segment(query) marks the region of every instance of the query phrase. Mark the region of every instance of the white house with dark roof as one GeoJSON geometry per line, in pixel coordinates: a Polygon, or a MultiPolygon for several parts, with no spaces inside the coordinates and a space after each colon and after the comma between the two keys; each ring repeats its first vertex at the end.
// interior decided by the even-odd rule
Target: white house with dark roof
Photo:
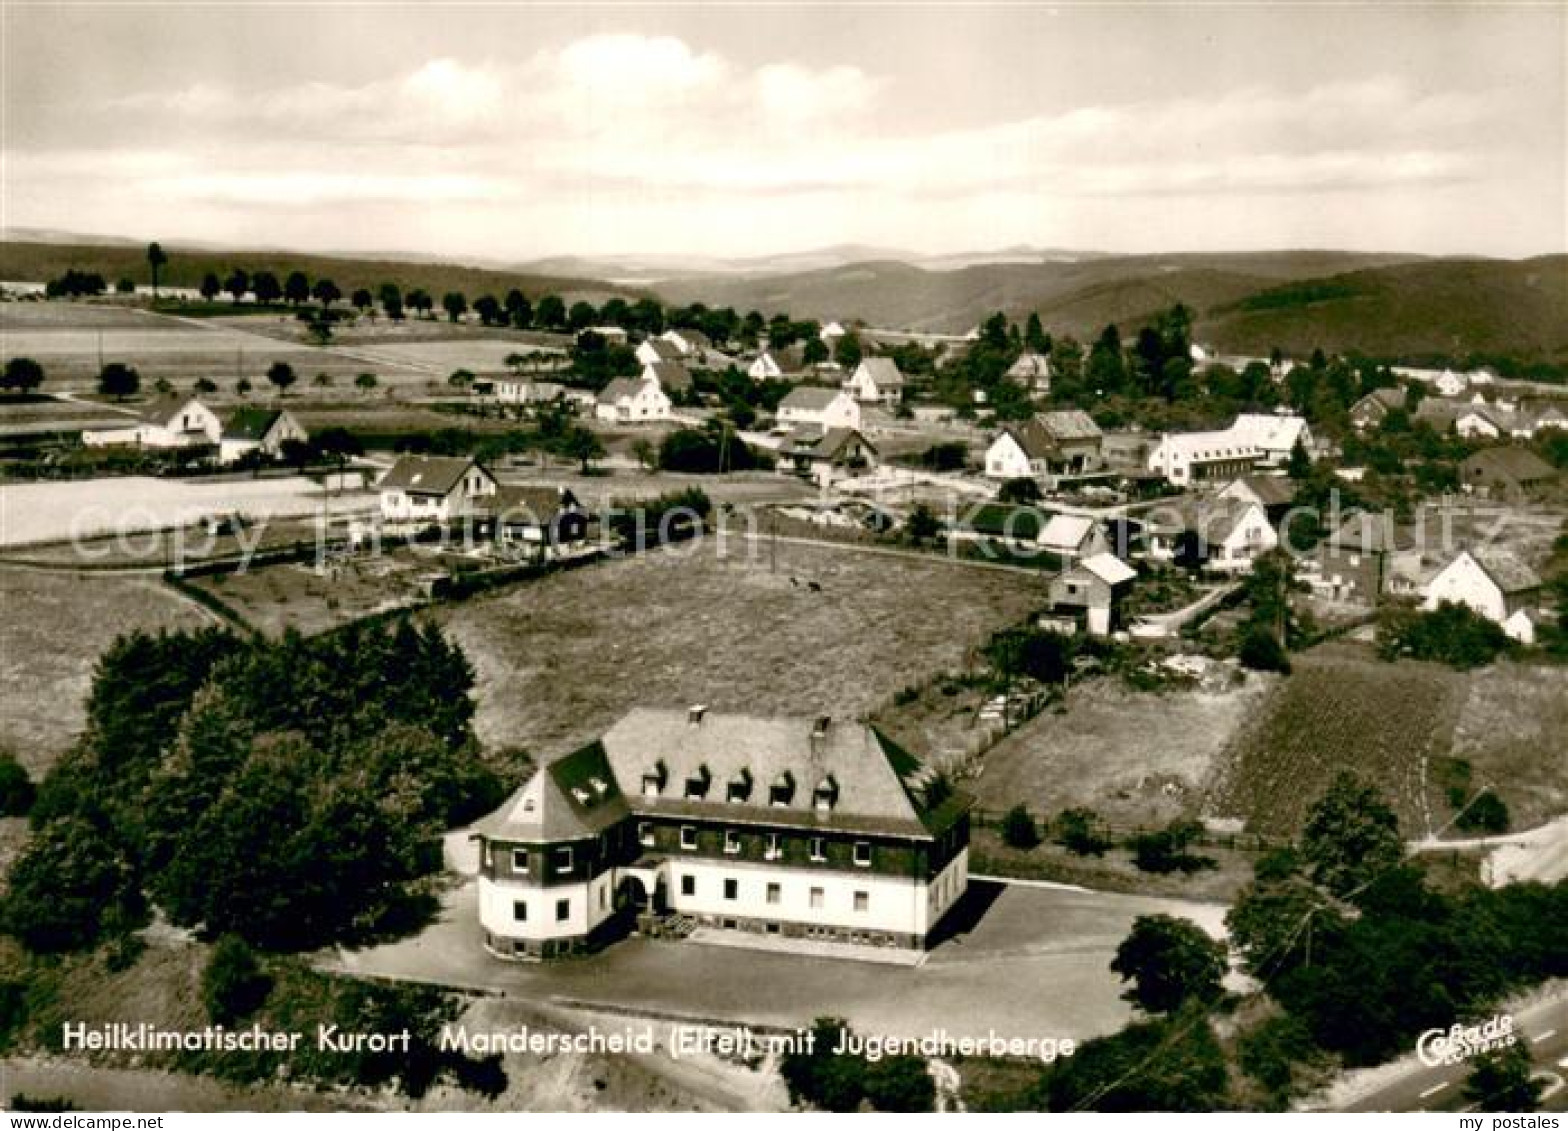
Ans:
{"type": "Polygon", "coordinates": [[[779,470],[811,479],[823,487],[839,478],[866,474],[878,465],[877,448],[856,429],[836,428],[821,431],[808,427],[799,429],[785,437],[779,448],[779,470]]]}
{"type": "Polygon", "coordinates": [[[699,358],[714,347],[711,339],[701,331],[689,328],[673,328],[660,335],[662,340],[675,347],[681,358],[699,358]]]}
{"type": "Polygon", "coordinates": [[[602,421],[620,423],[638,423],[670,420],[672,404],[669,396],[662,390],[658,381],[640,378],[621,377],[614,379],[599,393],[595,403],[595,418],[602,421]]]}
{"type": "Polygon", "coordinates": [[[276,458],[282,454],[284,444],[288,442],[305,443],[308,439],[307,432],[291,413],[284,409],[247,406],[236,410],[224,426],[220,441],[219,460],[223,463],[233,463],[256,451],[267,458],[276,458]]]}
{"type": "Polygon", "coordinates": [[[1531,613],[1538,606],[1542,579],[1514,554],[1498,549],[1464,549],[1431,576],[1422,589],[1422,608],[1432,611],[1445,602],[1464,605],[1501,626],[1511,637],[1527,644],[1534,643],[1534,623],[1531,613]]]}
{"type": "Polygon", "coordinates": [[[197,397],[165,397],[136,408],[127,416],[123,425],[86,429],[82,433],[82,443],[87,446],[133,446],[168,449],[219,445],[224,427],[216,413],[197,397]]]}
{"type": "Polygon", "coordinates": [[[492,537],[499,544],[521,547],[544,557],[556,557],[582,547],[587,537],[588,513],[568,486],[533,484],[529,485],[503,485],[475,505],[475,513],[479,535],[492,537]]]}
{"type": "Polygon", "coordinates": [[[746,371],[748,376],[758,381],[780,379],[785,375],[785,370],[771,350],[765,350],[749,363],[746,371]]]}
{"type": "Polygon", "coordinates": [[[893,359],[885,357],[864,357],[845,383],[845,389],[857,400],[864,404],[881,404],[895,408],[902,400],[906,379],[893,359]]]}
{"type": "Polygon", "coordinates": [[[1082,620],[1084,630],[1095,636],[1109,635],[1116,626],[1118,605],[1130,590],[1138,572],[1110,552],[1100,552],[1075,563],[1051,581],[1050,592],[1053,614],[1065,613],[1082,620]]]}
{"type": "Polygon", "coordinates": [[[840,428],[859,430],[861,426],[861,405],[843,389],[814,386],[799,386],[792,390],[778,405],[777,418],[781,425],[794,426],[809,426],[821,430],[840,428]]]}
{"type": "Polygon", "coordinates": [[[873,727],[827,718],[777,718],[715,713],[698,706],[683,710],[636,709],[623,717],[596,741],[542,768],[496,811],[471,830],[480,848],[479,917],[487,949],[501,957],[549,957],[607,941],[635,922],[653,934],[674,916],[720,930],[870,946],[921,948],[967,888],[970,800],[873,727]]]}
{"type": "Polygon", "coordinates": [[[1210,497],[1158,503],[1140,515],[1150,558],[1229,573],[1249,572],[1258,557],[1279,545],[1279,536],[1262,505],[1255,501],[1229,497],[1210,497]]]}
{"type": "Polygon", "coordinates": [[[390,527],[422,528],[448,523],[474,514],[482,500],[495,494],[498,485],[493,475],[474,459],[465,457],[404,456],[377,481],[381,518],[390,527]]]}
{"type": "Polygon", "coordinates": [[[661,361],[681,361],[684,355],[678,346],[662,338],[649,338],[638,344],[634,352],[637,362],[646,365],[661,361]]]}
{"type": "Polygon", "coordinates": [[[1006,371],[1006,377],[1034,393],[1042,394],[1050,392],[1052,375],[1050,359],[1046,356],[1031,350],[1025,350],[1006,371]]]}
{"type": "Polygon", "coordinates": [[[1074,409],[1040,413],[1025,422],[1005,426],[988,447],[985,458],[985,474],[992,479],[1036,478],[1084,472],[1099,464],[1103,453],[1104,435],[1087,412],[1074,409]]]}

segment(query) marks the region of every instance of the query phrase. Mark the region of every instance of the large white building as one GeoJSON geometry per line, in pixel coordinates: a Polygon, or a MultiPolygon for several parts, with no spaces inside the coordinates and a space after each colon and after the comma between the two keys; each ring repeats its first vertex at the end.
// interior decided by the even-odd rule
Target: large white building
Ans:
{"type": "Polygon", "coordinates": [[[214,411],[197,398],[164,398],[136,409],[123,425],[83,430],[82,441],[85,446],[132,446],[166,449],[219,445],[223,430],[222,422],[214,411]]]}
{"type": "Polygon", "coordinates": [[[635,709],[590,745],[548,764],[472,832],[479,843],[479,915],[487,948],[502,957],[547,957],[609,940],[637,921],[652,931],[673,915],[715,928],[864,945],[920,948],[968,887],[969,800],[872,727],[822,718],[766,718],[712,713],[695,706],[687,710],[635,709]]]}

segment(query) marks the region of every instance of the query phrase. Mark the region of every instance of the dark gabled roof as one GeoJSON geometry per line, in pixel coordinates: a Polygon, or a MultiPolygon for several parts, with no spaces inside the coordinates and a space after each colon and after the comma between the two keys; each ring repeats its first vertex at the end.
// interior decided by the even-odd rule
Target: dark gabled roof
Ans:
{"type": "Polygon", "coordinates": [[[839,389],[817,386],[796,386],[783,400],[779,406],[781,410],[785,408],[808,411],[821,411],[825,409],[844,393],[839,389]]]}
{"type": "Polygon", "coordinates": [[[599,404],[612,405],[623,397],[628,399],[635,398],[642,390],[646,382],[641,377],[618,377],[611,380],[598,395],[597,400],[599,404]]]}
{"type": "Polygon", "coordinates": [[[1050,376],[1050,363],[1047,357],[1031,350],[1026,350],[1015,360],[1006,373],[1008,377],[1020,379],[1034,379],[1050,376]]]}
{"type": "Polygon", "coordinates": [[[1402,388],[1383,387],[1371,391],[1356,402],[1351,408],[1352,412],[1364,406],[1369,407],[1377,405],[1389,410],[1403,408],[1406,402],[1406,394],[1402,388]]]}
{"type": "Polygon", "coordinates": [[[592,837],[629,816],[629,808],[600,742],[596,741],[541,768],[499,808],[475,824],[471,831],[492,840],[531,843],[568,841],[592,837]]]}
{"type": "Polygon", "coordinates": [[[870,356],[863,358],[857,368],[865,371],[878,388],[901,388],[906,381],[893,358],[870,356]]]}
{"type": "Polygon", "coordinates": [[[649,338],[642,344],[651,348],[658,356],[659,360],[678,360],[684,356],[679,347],[672,342],[661,338],[649,338]]]}
{"type": "Polygon", "coordinates": [[[447,495],[460,484],[465,474],[472,468],[476,468],[493,481],[494,477],[486,469],[471,458],[454,457],[404,456],[379,480],[378,487],[382,489],[396,488],[412,494],[447,495]]]}
{"type": "Polygon", "coordinates": [[[1242,477],[1234,482],[1247,488],[1265,507],[1286,506],[1293,502],[1296,494],[1296,487],[1290,479],[1282,476],[1255,475],[1242,477]]]}
{"type": "Polygon", "coordinates": [[[226,440],[262,441],[284,414],[282,409],[270,409],[258,406],[251,406],[238,408],[224,426],[222,436],[226,440]]]}
{"type": "Polygon", "coordinates": [[[665,391],[683,391],[692,387],[692,379],[690,373],[682,363],[677,361],[662,360],[644,364],[643,379],[651,378],[656,380],[665,391]]]}
{"type": "Polygon", "coordinates": [[[1520,483],[1538,482],[1553,478],[1557,472],[1550,465],[1527,449],[1514,447],[1485,448],[1462,461],[1468,478],[1472,469],[1478,469],[1488,475],[1505,477],[1520,483]]]}
{"type": "Polygon", "coordinates": [[[1514,594],[1533,591],[1541,587],[1542,579],[1527,565],[1512,552],[1497,548],[1467,550],[1471,557],[1487,574],[1504,594],[1514,594]]]}
{"type": "Polygon", "coordinates": [[[846,445],[856,438],[874,454],[877,450],[874,445],[856,430],[847,428],[833,428],[822,431],[809,428],[798,428],[786,437],[780,449],[785,456],[832,460],[838,457],[846,445]]]}
{"type": "Polygon", "coordinates": [[[969,803],[961,794],[928,811],[921,797],[925,768],[874,728],[858,723],[816,720],[806,717],[766,717],[705,712],[693,723],[691,711],[644,709],[630,711],[599,739],[619,781],[637,791],[626,799],[633,812],[666,816],[719,819],[735,823],[927,838],[969,803]],[[714,785],[701,797],[687,797],[683,784],[705,767],[714,785]],[[728,801],[727,783],[747,773],[756,785],[745,799],[728,801]],[[656,798],[639,792],[645,774],[662,767],[665,786],[656,798]],[[771,804],[771,785],[779,779],[793,783],[787,804],[771,804]],[[837,792],[831,808],[818,809],[815,796],[818,787],[831,781],[837,792]]]}
{"type": "Polygon", "coordinates": [[[1413,548],[1416,543],[1413,533],[1396,525],[1391,514],[1366,511],[1359,511],[1350,515],[1330,537],[1330,545],[1340,553],[1386,554],[1413,548]]]}
{"type": "Polygon", "coordinates": [[[166,425],[190,403],[202,404],[199,398],[187,395],[168,394],[157,398],[132,410],[136,418],[146,423],[166,425]]]}
{"type": "Polygon", "coordinates": [[[547,525],[554,522],[564,510],[581,510],[577,497],[567,487],[543,485],[509,485],[499,487],[494,494],[483,499],[478,508],[480,514],[498,517],[515,524],[547,525]]]}
{"type": "Polygon", "coordinates": [[[1038,415],[1037,419],[1048,435],[1058,443],[1102,438],[1103,433],[1086,411],[1079,409],[1070,409],[1045,412],[1038,415]]]}

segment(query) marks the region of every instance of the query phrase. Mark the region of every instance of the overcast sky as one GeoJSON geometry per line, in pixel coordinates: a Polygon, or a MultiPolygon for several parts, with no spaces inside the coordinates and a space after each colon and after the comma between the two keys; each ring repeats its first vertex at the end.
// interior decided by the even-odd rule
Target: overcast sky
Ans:
{"type": "Polygon", "coordinates": [[[9,226],[323,250],[401,250],[516,260],[561,253],[683,252],[737,256],[855,242],[932,252],[1029,245],[1124,250],[1334,247],[1519,256],[1568,250],[1567,6],[1099,4],[1026,7],[638,6],[19,5],[6,0],[3,11],[3,222],[9,226]]]}

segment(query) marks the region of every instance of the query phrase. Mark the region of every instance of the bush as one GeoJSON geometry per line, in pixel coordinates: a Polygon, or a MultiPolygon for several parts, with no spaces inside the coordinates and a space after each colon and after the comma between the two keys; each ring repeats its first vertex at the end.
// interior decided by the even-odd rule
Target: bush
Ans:
{"type": "Polygon", "coordinates": [[[1434,611],[1426,612],[1398,606],[1386,608],[1378,619],[1378,653],[1385,661],[1405,657],[1441,662],[1462,671],[1489,664],[1513,645],[1500,626],[1466,606],[1444,601],[1434,611]]]}
{"type": "Polygon", "coordinates": [[[1097,814],[1090,810],[1082,808],[1071,808],[1060,813],[1052,823],[1055,841],[1065,847],[1073,854],[1100,857],[1115,844],[1097,814]]]}
{"type": "Polygon", "coordinates": [[[1458,813],[1455,824],[1462,831],[1489,834],[1500,834],[1508,831],[1511,819],[1506,803],[1493,792],[1488,791],[1480,794],[1458,813]]]}
{"type": "Polygon", "coordinates": [[[1134,853],[1134,862],[1140,870],[1156,874],[1167,874],[1173,872],[1190,873],[1218,866],[1213,859],[1189,853],[1187,849],[1202,830],[1196,822],[1178,820],[1162,830],[1137,835],[1130,839],[1128,846],[1134,853]]]}
{"type": "Polygon", "coordinates": [[[1238,659],[1243,666],[1253,670],[1290,673],[1291,664],[1287,653],[1272,633],[1260,627],[1252,627],[1247,630],[1242,639],[1238,653],[1238,659]]]}
{"type": "Polygon", "coordinates": [[[1036,847],[1041,841],[1040,833],[1035,821],[1023,804],[1019,802],[1004,815],[1000,828],[1002,841],[1009,847],[1026,850],[1036,847]]]}
{"type": "Polygon", "coordinates": [[[10,752],[0,752],[0,817],[15,816],[25,816],[31,808],[36,797],[36,789],[25,770],[10,752]]]}
{"type": "Polygon", "coordinates": [[[254,951],[237,935],[225,935],[213,950],[202,978],[202,998],[209,1018],[216,1024],[231,1025],[250,1016],[264,1004],[272,988],[272,979],[262,970],[254,951]]]}

